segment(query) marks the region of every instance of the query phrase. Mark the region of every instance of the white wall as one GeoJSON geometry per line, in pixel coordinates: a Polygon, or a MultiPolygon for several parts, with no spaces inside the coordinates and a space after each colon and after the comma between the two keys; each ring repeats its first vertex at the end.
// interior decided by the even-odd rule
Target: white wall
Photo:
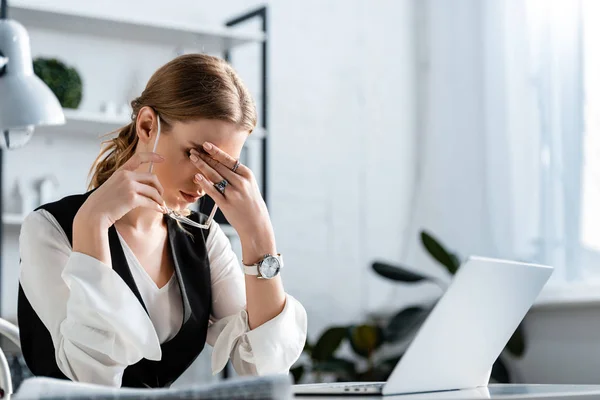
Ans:
{"type": "MultiPolygon", "coordinates": [[[[331,323],[345,324],[358,319],[369,309],[378,309],[414,292],[396,293],[395,286],[382,281],[370,272],[369,264],[375,257],[399,261],[413,182],[414,144],[416,125],[414,15],[413,0],[394,1],[289,0],[270,2],[269,124],[270,138],[269,203],[280,251],[286,259],[285,289],[302,301],[308,311],[310,336],[315,335],[331,323]]],[[[150,73],[175,54],[174,49],[87,37],[66,38],[63,34],[31,30],[33,54],[57,55],[81,69],[87,89],[82,108],[98,109],[103,100],[111,98],[123,103],[138,94],[150,73]]],[[[85,178],[99,142],[91,140],[56,140],[53,145],[43,147],[43,139],[37,136],[28,147],[8,155],[5,164],[5,192],[12,187],[16,176],[35,177],[51,169],[60,176],[60,195],[84,190],[85,178]]],[[[166,8],[162,2],[132,1],[124,3],[114,0],[88,4],[70,0],[56,0],[52,5],[76,10],[91,7],[100,14],[115,15],[137,14],[139,18],[153,20],[165,18],[200,23],[219,23],[230,16],[263,3],[242,0],[226,2],[172,0],[166,8]]],[[[18,268],[17,229],[5,229],[3,262],[2,313],[8,317],[14,316],[18,268]]],[[[243,76],[255,75],[254,53],[252,48],[241,55],[243,76]]],[[[20,0],[13,3],[42,4],[40,0],[20,0]]],[[[249,82],[250,87],[257,88],[256,82],[249,82]]]]}
{"type": "Polygon", "coordinates": [[[527,348],[523,358],[512,363],[518,379],[523,382],[531,383],[574,384],[600,384],[600,378],[598,374],[600,367],[600,303],[596,302],[590,304],[572,305],[553,305],[534,308],[529,314],[525,323],[527,348]]]}
{"type": "Polygon", "coordinates": [[[399,259],[412,182],[415,121],[413,8],[411,1],[313,1],[305,2],[272,2],[272,72],[271,123],[272,137],[271,200],[273,217],[281,250],[291,261],[286,276],[286,288],[299,296],[307,308],[311,333],[319,332],[326,324],[347,323],[374,305],[381,306],[381,294],[387,294],[387,287],[370,273],[368,264],[375,257],[399,259]]]}
{"type": "MultiPolygon", "coordinates": [[[[279,246],[289,266],[284,276],[286,289],[302,301],[309,313],[309,332],[313,336],[331,324],[345,324],[357,320],[367,311],[391,305],[389,300],[401,302],[414,294],[410,291],[396,293],[396,287],[373,276],[368,265],[375,258],[399,261],[408,217],[408,205],[413,185],[416,118],[416,56],[414,5],[413,0],[391,1],[313,1],[270,1],[270,77],[269,127],[270,135],[269,202],[279,246]]],[[[239,0],[234,6],[213,10],[224,20],[236,10],[250,9],[262,2],[239,0]]]]}

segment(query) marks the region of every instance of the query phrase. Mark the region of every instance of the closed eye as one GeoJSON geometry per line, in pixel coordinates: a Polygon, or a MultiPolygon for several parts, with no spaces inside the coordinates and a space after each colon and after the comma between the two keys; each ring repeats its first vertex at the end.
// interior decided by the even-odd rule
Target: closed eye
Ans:
{"type": "Polygon", "coordinates": [[[188,157],[191,156],[192,153],[191,152],[192,149],[195,149],[198,153],[207,155],[208,153],[202,148],[197,148],[193,147],[195,148],[190,148],[186,150],[186,154],[188,157]]]}

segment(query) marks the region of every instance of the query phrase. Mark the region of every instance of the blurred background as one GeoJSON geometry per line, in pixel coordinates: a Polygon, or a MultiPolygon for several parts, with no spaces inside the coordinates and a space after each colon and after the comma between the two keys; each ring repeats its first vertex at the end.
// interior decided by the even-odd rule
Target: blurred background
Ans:
{"type": "MultiPolygon", "coordinates": [[[[150,75],[160,66],[181,53],[204,52],[228,58],[252,90],[259,112],[259,127],[249,140],[242,160],[255,171],[271,213],[279,250],[285,257],[284,283],[287,291],[302,302],[309,315],[309,344],[293,371],[298,382],[385,378],[460,264],[469,254],[549,264],[556,268],[553,276],[495,366],[496,381],[536,383],[600,383],[600,138],[600,49],[594,40],[600,36],[600,0],[277,0],[269,1],[141,0],[86,2],[71,0],[10,0],[8,17],[23,23],[29,34],[36,72],[61,91],[66,125],[38,129],[23,148],[3,151],[2,195],[1,314],[9,320],[15,321],[19,268],[18,239],[21,219],[39,204],[86,190],[89,169],[106,134],[129,122],[129,102],[141,93],[150,75]]],[[[210,353],[208,348],[178,383],[218,379],[210,374],[210,353]]],[[[237,252],[240,248],[236,233],[222,222],[237,252]]],[[[18,369],[19,360],[16,351],[10,361],[18,369]]]]}

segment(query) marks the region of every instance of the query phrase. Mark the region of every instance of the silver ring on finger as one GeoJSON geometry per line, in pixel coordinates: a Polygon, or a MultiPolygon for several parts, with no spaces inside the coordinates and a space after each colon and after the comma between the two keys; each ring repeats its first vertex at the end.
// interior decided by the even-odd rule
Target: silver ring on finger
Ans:
{"type": "Polygon", "coordinates": [[[236,160],[235,164],[232,169],[233,172],[236,172],[240,165],[240,161],[238,160],[236,160]]]}
{"type": "Polygon", "coordinates": [[[226,188],[229,183],[226,179],[224,179],[219,182],[215,183],[214,186],[223,196],[226,188]]]}

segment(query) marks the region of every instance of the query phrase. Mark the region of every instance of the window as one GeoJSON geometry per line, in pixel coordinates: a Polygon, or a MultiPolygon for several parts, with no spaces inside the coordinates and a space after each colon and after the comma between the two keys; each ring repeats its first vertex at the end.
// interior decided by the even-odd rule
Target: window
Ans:
{"type": "Polygon", "coordinates": [[[581,223],[582,262],[586,276],[600,274],[600,50],[597,39],[600,35],[600,26],[598,22],[600,17],[600,3],[596,0],[582,0],[582,39],[583,61],[584,123],[583,146],[582,183],[581,223]]]}

